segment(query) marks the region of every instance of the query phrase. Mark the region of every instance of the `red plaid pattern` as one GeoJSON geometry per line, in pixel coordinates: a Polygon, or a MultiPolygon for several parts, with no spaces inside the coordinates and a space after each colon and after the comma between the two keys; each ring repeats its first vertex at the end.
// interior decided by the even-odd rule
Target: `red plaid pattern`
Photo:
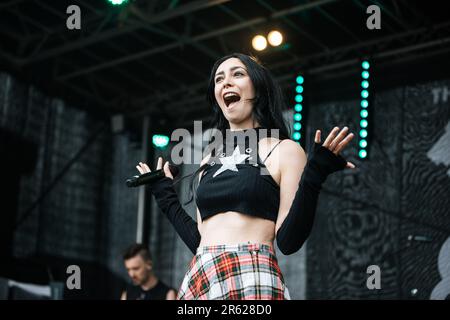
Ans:
{"type": "Polygon", "coordinates": [[[180,300],[279,300],[290,299],[289,293],[285,283],[274,252],[271,246],[259,244],[240,244],[238,245],[228,245],[206,246],[198,249],[196,254],[190,264],[189,269],[184,278],[177,297],[180,300]]]}

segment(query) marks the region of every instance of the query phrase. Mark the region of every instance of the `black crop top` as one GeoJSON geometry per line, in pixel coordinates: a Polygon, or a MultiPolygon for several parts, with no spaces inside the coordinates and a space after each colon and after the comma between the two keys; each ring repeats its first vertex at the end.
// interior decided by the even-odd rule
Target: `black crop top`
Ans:
{"type": "MultiPolygon", "coordinates": [[[[258,143],[266,134],[260,135],[260,127],[252,132],[256,132],[257,140],[245,139],[245,143],[237,138],[227,139],[227,143],[223,144],[217,157],[211,156],[202,174],[196,193],[196,203],[203,221],[219,212],[233,211],[270,220],[276,222],[280,200],[280,188],[269,173],[264,163],[276,147],[281,141],[275,145],[263,161],[260,161],[258,153],[258,143]]],[[[231,131],[234,136],[244,136],[250,129],[235,131],[231,131]]]]}

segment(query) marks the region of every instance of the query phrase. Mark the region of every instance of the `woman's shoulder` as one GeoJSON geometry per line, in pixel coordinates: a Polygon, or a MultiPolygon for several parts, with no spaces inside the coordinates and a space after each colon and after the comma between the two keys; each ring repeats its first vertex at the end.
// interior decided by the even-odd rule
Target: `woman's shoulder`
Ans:
{"type": "Polygon", "coordinates": [[[282,141],[281,139],[280,147],[282,147],[284,151],[289,152],[304,153],[304,150],[300,144],[300,143],[297,142],[291,139],[283,139],[282,141]]]}
{"type": "Polygon", "coordinates": [[[267,137],[269,138],[265,138],[262,142],[266,145],[265,146],[271,149],[276,147],[279,148],[279,152],[284,155],[285,153],[290,154],[305,154],[304,150],[301,145],[293,140],[288,138],[284,139],[282,139],[271,137],[267,137]]]}
{"type": "Polygon", "coordinates": [[[280,169],[287,168],[293,168],[297,169],[303,167],[306,163],[307,159],[305,151],[299,143],[293,140],[289,139],[283,139],[276,148],[279,148],[278,153],[278,157],[279,161],[280,169]]]}
{"type": "Polygon", "coordinates": [[[284,139],[280,144],[280,148],[279,152],[280,158],[280,166],[283,170],[283,168],[291,169],[295,171],[299,169],[304,167],[307,161],[307,157],[305,152],[301,145],[297,142],[290,139],[284,139]]]}

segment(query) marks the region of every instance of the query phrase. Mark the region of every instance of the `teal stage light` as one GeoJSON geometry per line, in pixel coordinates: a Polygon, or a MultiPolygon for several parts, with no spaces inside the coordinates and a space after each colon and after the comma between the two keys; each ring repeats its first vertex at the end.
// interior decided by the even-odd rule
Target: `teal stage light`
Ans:
{"type": "Polygon", "coordinates": [[[170,140],[168,136],[164,135],[156,134],[154,136],[153,134],[152,141],[153,145],[157,148],[162,148],[166,147],[169,143],[170,140]]]}

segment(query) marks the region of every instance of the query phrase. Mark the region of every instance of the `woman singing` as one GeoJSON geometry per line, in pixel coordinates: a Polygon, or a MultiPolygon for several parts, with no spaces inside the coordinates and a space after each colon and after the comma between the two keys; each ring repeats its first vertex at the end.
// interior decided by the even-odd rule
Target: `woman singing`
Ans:
{"type": "MultiPolygon", "coordinates": [[[[205,157],[193,178],[198,174],[198,186],[194,193],[197,207],[197,223],[182,208],[172,184],[173,180],[167,162],[163,165],[163,159],[158,158],[157,169],[163,168],[166,177],[153,184],[151,190],[161,210],[169,219],[180,236],[194,254],[178,293],[177,299],[290,299],[274,250],[275,238],[281,252],[286,255],[297,252],[309,236],[312,227],[319,194],[322,185],[330,173],[347,168],[355,168],[354,164],[346,161],[339,154],[353,138],[347,127],[333,129],[322,144],[320,131],[316,130],[314,148],[306,155],[301,146],[289,138],[289,134],[282,117],[283,103],[282,92],[267,69],[251,57],[241,54],[233,54],[217,60],[212,69],[207,96],[213,115],[213,126],[225,137],[233,136],[233,141],[225,140],[217,154],[210,153],[205,157]],[[250,130],[256,134],[256,144],[236,143],[234,137],[249,136],[250,130]],[[266,135],[274,131],[276,135],[266,135]]],[[[141,174],[150,172],[149,166],[140,162],[137,168],[141,174]]]]}

